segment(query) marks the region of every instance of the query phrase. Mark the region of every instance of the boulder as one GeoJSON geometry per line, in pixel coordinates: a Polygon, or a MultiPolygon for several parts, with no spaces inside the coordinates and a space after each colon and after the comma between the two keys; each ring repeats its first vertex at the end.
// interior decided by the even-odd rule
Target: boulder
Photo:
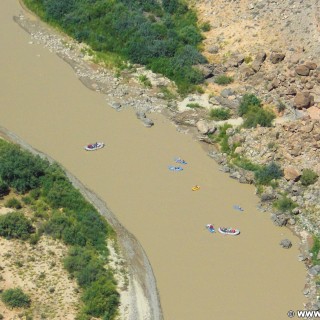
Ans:
{"type": "Polygon", "coordinates": [[[290,166],[285,167],[284,170],[284,177],[286,180],[297,181],[301,175],[301,172],[297,169],[295,167],[288,165],[290,166]]]}
{"type": "Polygon", "coordinates": [[[222,90],[220,94],[222,97],[227,98],[230,96],[234,95],[235,94],[234,90],[233,90],[229,88],[226,88],[222,90]]]}
{"type": "Polygon", "coordinates": [[[201,72],[205,79],[209,79],[209,78],[213,77],[213,67],[210,65],[197,65],[196,68],[201,72]]]}
{"type": "Polygon", "coordinates": [[[147,118],[143,118],[142,120],[143,124],[147,127],[151,127],[155,124],[154,123],[151,119],[147,118]]]}
{"type": "Polygon", "coordinates": [[[308,271],[310,275],[316,276],[316,275],[320,274],[320,265],[316,265],[312,267],[308,270],[308,271]]]}
{"type": "Polygon", "coordinates": [[[259,71],[263,62],[264,62],[266,58],[266,54],[265,52],[262,52],[258,53],[253,62],[251,66],[254,71],[257,72],[259,71]]]}
{"type": "Polygon", "coordinates": [[[141,120],[142,119],[146,118],[146,114],[142,111],[137,111],[136,114],[137,118],[141,120]]]}
{"type": "Polygon", "coordinates": [[[240,70],[241,76],[244,78],[242,79],[246,79],[253,75],[254,75],[255,71],[250,67],[244,64],[244,65],[241,66],[239,70],[240,70]]]}
{"type": "Polygon", "coordinates": [[[274,64],[276,64],[280,62],[285,59],[285,54],[280,52],[272,52],[270,56],[270,61],[274,64]]]}
{"type": "Polygon", "coordinates": [[[292,242],[288,239],[283,239],[285,240],[281,240],[280,244],[283,248],[288,249],[292,247],[292,242]]]}
{"type": "Polygon", "coordinates": [[[284,226],[286,225],[289,218],[287,215],[283,214],[278,214],[280,215],[274,214],[271,217],[271,219],[275,225],[280,226],[284,226]]]}
{"type": "Polygon", "coordinates": [[[116,102],[112,102],[111,105],[111,107],[117,111],[120,111],[122,106],[120,103],[116,102]]]}
{"type": "Polygon", "coordinates": [[[313,100],[312,97],[309,92],[297,92],[297,93],[294,100],[294,106],[298,109],[307,108],[311,106],[313,100]]]}
{"type": "Polygon", "coordinates": [[[315,70],[317,68],[317,64],[313,62],[309,61],[307,61],[306,63],[305,61],[305,66],[306,66],[311,70],[315,70]]]}
{"type": "Polygon", "coordinates": [[[318,107],[314,106],[313,106],[309,108],[308,107],[307,111],[311,119],[316,120],[320,120],[320,109],[318,107]]]}
{"type": "Polygon", "coordinates": [[[298,75],[303,76],[308,76],[310,72],[310,69],[305,65],[298,65],[295,69],[295,71],[298,75]]]}
{"type": "Polygon", "coordinates": [[[197,122],[196,125],[196,126],[198,130],[201,134],[207,134],[209,131],[209,127],[206,121],[205,120],[201,120],[197,122]]]}

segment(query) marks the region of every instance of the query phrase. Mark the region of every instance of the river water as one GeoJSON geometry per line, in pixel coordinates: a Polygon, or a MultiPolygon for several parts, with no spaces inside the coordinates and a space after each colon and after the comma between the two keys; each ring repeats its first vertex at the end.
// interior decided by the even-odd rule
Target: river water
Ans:
{"type": "Polygon", "coordinates": [[[178,133],[173,125],[160,115],[151,115],[156,125],[150,129],[145,128],[129,109],[119,113],[107,106],[106,97],[85,88],[77,78],[69,65],[40,45],[29,44],[30,36],[13,21],[12,17],[19,14],[21,8],[15,0],[2,0],[0,4],[0,64],[0,125],[14,132],[31,145],[54,158],[103,199],[125,227],[137,237],[148,255],[156,277],[165,320],[243,319],[250,320],[287,319],[287,310],[303,309],[304,298],[302,293],[305,279],[305,267],[298,259],[298,240],[287,229],[275,227],[267,214],[256,211],[258,200],[254,194],[254,187],[240,184],[218,170],[217,164],[206,155],[199,144],[189,136],[178,133]],[[208,233],[204,227],[208,222],[217,226],[231,226],[241,229],[241,236],[231,237],[208,233]],[[172,172],[167,169],[175,156],[182,156],[188,163],[183,172],[172,172]],[[84,152],[83,145],[96,141],[105,141],[106,147],[98,152],[84,152]],[[284,251],[278,244],[284,237],[292,240],[293,248],[284,251]],[[236,203],[245,208],[244,212],[235,211],[232,207],[236,203]],[[190,188],[196,184],[202,186],[198,192],[192,192],[190,188]]]}

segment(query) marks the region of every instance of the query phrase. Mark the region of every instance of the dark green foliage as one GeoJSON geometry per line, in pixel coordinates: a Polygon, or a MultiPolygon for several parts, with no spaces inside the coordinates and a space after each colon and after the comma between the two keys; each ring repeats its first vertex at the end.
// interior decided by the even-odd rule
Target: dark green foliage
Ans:
{"type": "Polygon", "coordinates": [[[254,94],[245,94],[242,98],[242,99],[239,106],[238,112],[240,116],[242,116],[248,113],[249,110],[251,106],[261,107],[261,100],[257,98],[254,94]]]}
{"type": "Polygon", "coordinates": [[[27,218],[21,213],[17,212],[13,212],[0,216],[0,235],[9,239],[14,238],[19,238],[24,240],[28,238],[33,231],[34,230],[31,224],[27,218]]]}
{"type": "Polygon", "coordinates": [[[312,254],[312,260],[313,264],[320,264],[320,262],[317,258],[318,255],[320,250],[320,239],[318,237],[314,236],[313,237],[313,245],[310,251],[312,254]]]}
{"type": "Polygon", "coordinates": [[[200,27],[200,28],[203,32],[207,32],[211,30],[211,26],[209,22],[207,22],[203,23],[200,27]]]}
{"type": "Polygon", "coordinates": [[[204,80],[201,74],[193,69],[193,64],[202,63],[206,60],[199,52],[197,47],[202,40],[201,32],[197,24],[197,18],[194,12],[190,10],[184,2],[179,0],[165,0],[161,1],[151,0],[146,1],[136,0],[83,0],[79,1],[73,0],[24,0],[31,10],[35,10],[44,19],[55,25],[58,25],[71,36],[90,45],[97,52],[111,52],[119,55],[122,60],[127,59],[134,63],[144,64],[155,72],[160,72],[176,82],[181,92],[187,92],[195,84],[204,80]]]}
{"type": "Polygon", "coordinates": [[[244,117],[244,122],[243,126],[246,128],[253,128],[259,125],[263,127],[270,127],[274,118],[275,118],[275,114],[271,111],[265,110],[261,107],[261,100],[256,97],[255,95],[251,94],[245,94],[242,99],[240,104],[238,110],[239,115],[244,117]]]}
{"type": "Polygon", "coordinates": [[[109,253],[106,242],[110,229],[105,221],[92,205],[85,200],[79,191],[75,189],[67,179],[66,175],[57,164],[50,165],[47,161],[42,160],[19,148],[0,141],[0,166],[7,168],[15,173],[5,177],[11,184],[17,181],[29,182],[27,189],[34,188],[23,200],[25,204],[32,204],[36,216],[42,219],[45,217],[47,221],[43,221],[36,234],[30,235],[33,231],[31,223],[20,213],[15,212],[0,216],[0,235],[9,238],[18,238],[25,239],[30,238],[30,244],[36,245],[42,233],[44,232],[62,241],[70,246],[69,256],[65,259],[65,267],[77,280],[78,284],[83,288],[83,296],[84,306],[78,318],[90,320],[90,316],[104,317],[106,319],[114,319],[119,303],[119,295],[116,288],[116,284],[112,272],[104,267],[109,253]],[[10,164],[9,159],[17,164],[17,168],[10,164]]]}
{"type": "Polygon", "coordinates": [[[194,109],[199,109],[203,108],[200,104],[196,103],[191,103],[187,104],[187,107],[194,109]]]}
{"type": "Polygon", "coordinates": [[[226,120],[230,118],[230,111],[229,109],[221,108],[210,109],[210,117],[214,119],[215,120],[226,120]]]}
{"type": "Polygon", "coordinates": [[[271,127],[273,119],[275,118],[275,114],[274,113],[264,109],[257,107],[251,107],[248,113],[246,114],[245,119],[243,126],[246,128],[254,128],[258,126],[256,125],[259,125],[263,127],[271,127]]]}
{"type": "Polygon", "coordinates": [[[20,202],[17,198],[10,198],[12,199],[8,199],[5,203],[5,207],[9,208],[20,209],[22,208],[22,206],[20,202]]]}
{"type": "Polygon", "coordinates": [[[31,303],[31,299],[19,288],[15,288],[13,289],[9,289],[4,291],[1,295],[1,299],[8,307],[13,308],[27,308],[29,307],[31,303]]]}
{"type": "Polygon", "coordinates": [[[232,150],[231,149],[228,143],[228,137],[226,133],[227,129],[232,128],[232,125],[226,124],[225,124],[219,128],[219,132],[218,136],[213,139],[220,144],[221,150],[224,153],[228,153],[232,150]]]}
{"type": "Polygon", "coordinates": [[[69,255],[64,262],[66,268],[77,280],[79,285],[84,288],[84,293],[82,298],[85,303],[84,313],[95,317],[104,316],[107,312],[111,316],[113,316],[119,304],[119,295],[116,291],[116,284],[110,272],[104,268],[102,261],[98,259],[94,252],[87,248],[75,247],[70,250],[69,255]]]}
{"type": "Polygon", "coordinates": [[[258,170],[255,173],[255,179],[257,184],[267,185],[268,184],[274,179],[278,179],[283,176],[283,172],[282,170],[276,163],[272,162],[270,164],[262,167],[258,170]]]}
{"type": "Polygon", "coordinates": [[[8,184],[5,182],[1,180],[0,181],[0,197],[2,197],[8,194],[10,190],[8,184]]]}
{"type": "Polygon", "coordinates": [[[214,80],[214,82],[220,85],[226,85],[232,83],[234,81],[233,78],[225,75],[221,75],[217,76],[214,80]]]}
{"type": "Polygon", "coordinates": [[[307,186],[313,184],[317,181],[318,177],[317,173],[310,169],[304,169],[300,179],[302,185],[307,186]]]}
{"type": "Polygon", "coordinates": [[[17,146],[0,141],[0,178],[5,182],[11,187],[15,188],[19,193],[24,193],[30,190],[39,186],[39,178],[44,175],[45,169],[49,164],[45,161],[44,161],[38,157],[33,156],[28,152],[20,150],[17,146]]]}
{"type": "Polygon", "coordinates": [[[235,159],[233,163],[237,166],[246,170],[251,171],[257,171],[262,167],[258,165],[253,163],[249,160],[245,158],[237,158],[239,159],[235,159]]]}
{"type": "Polygon", "coordinates": [[[288,197],[285,196],[281,198],[274,202],[274,207],[275,207],[282,212],[290,212],[297,206],[295,202],[288,198],[288,197]]]}

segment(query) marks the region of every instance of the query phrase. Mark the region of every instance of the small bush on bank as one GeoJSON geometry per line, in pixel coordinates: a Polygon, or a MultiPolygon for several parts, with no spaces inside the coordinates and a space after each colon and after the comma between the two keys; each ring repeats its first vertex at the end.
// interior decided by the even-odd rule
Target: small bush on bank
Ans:
{"type": "Polygon", "coordinates": [[[0,197],[2,197],[8,194],[10,190],[8,184],[5,182],[1,180],[0,181],[0,197]]]}
{"type": "Polygon", "coordinates": [[[226,85],[232,83],[234,81],[233,78],[225,75],[221,75],[217,76],[214,80],[214,82],[220,85],[226,85]]]}
{"type": "Polygon", "coordinates": [[[204,22],[200,27],[200,28],[203,32],[207,32],[211,30],[211,26],[209,22],[204,22]]]}
{"type": "Polygon", "coordinates": [[[273,112],[256,107],[252,107],[250,111],[246,114],[245,119],[243,126],[246,128],[254,128],[258,126],[256,125],[259,125],[263,127],[271,127],[273,119],[275,119],[275,116],[273,112]]]}
{"type": "Polygon", "coordinates": [[[15,288],[13,289],[9,289],[4,291],[1,296],[1,299],[8,307],[13,308],[27,308],[31,305],[31,300],[28,295],[27,295],[19,288],[15,288]]]}
{"type": "Polygon", "coordinates": [[[317,173],[310,169],[304,169],[300,179],[302,185],[307,186],[308,186],[315,183],[317,181],[318,177],[317,173]]]}
{"type": "Polygon", "coordinates": [[[282,212],[290,212],[297,206],[296,203],[289,198],[285,196],[281,198],[274,202],[274,207],[281,211],[282,212]]]}
{"type": "Polygon", "coordinates": [[[22,206],[20,202],[17,198],[10,198],[12,199],[8,199],[5,203],[5,207],[9,208],[20,209],[22,208],[22,206]]]}
{"type": "Polygon", "coordinates": [[[252,171],[257,171],[262,167],[258,165],[253,163],[249,160],[245,158],[237,158],[239,159],[235,159],[233,163],[237,166],[245,170],[252,171]]]}
{"type": "Polygon", "coordinates": [[[200,104],[196,103],[189,103],[191,104],[187,104],[187,107],[194,109],[199,109],[203,108],[200,104]]]}
{"type": "Polygon", "coordinates": [[[22,213],[18,212],[13,212],[0,216],[0,236],[5,237],[9,239],[14,238],[23,239],[23,240],[27,239],[34,230],[34,229],[30,222],[22,213]]]}
{"type": "Polygon", "coordinates": [[[139,75],[138,79],[140,83],[144,85],[145,87],[150,88],[152,87],[152,83],[151,82],[146,75],[139,75]]]}
{"type": "Polygon", "coordinates": [[[221,108],[217,108],[215,109],[211,109],[210,112],[209,116],[215,120],[226,120],[230,118],[230,111],[229,109],[221,108]]]}
{"type": "Polygon", "coordinates": [[[238,110],[239,116],[242,116],[246,114],[252,106],[261,107],[261,100],[257,98],[254,94],[246,94],[242,97],[238,110]]]}
{"type": "Polygon", "coordinates": [[[278,179],[283,176],[283,172],[282,170],[276,163],[272,162],[270,164],[266,166],[260,167],[260,169],[255,172],[255,180],[257,184],[267,185],[271,183],[272,180],[277,179],[278,179]]]}
{"type": "Polygon", "coordinates": [[[313,245],[310,251],[312,254],[312,260],[313,264],[320,264],[320,262],[317,258],[318,255],[320,250],[320,239],[318,237],[314,236],[313,237],[313,245]]]}

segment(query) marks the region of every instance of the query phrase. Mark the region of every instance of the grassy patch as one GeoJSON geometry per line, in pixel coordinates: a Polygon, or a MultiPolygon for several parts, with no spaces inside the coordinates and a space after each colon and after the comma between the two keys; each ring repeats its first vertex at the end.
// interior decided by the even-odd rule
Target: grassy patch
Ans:
{"type": "Polygon", "coordinates": [[[232,77],[224,75],[221,75],[217,76],[214,80],[214,82],[220,85],[227,85],[233,82],[234,81],[232,77]]]}
{"type": "Polygon", "coordinates": [[[197,109],[201,109],[204,107],[197,103],[190,103],[186,105],[188,108],[197,109]]]}
{"type": "Polygon", "coordinates": [[[287,197],[285,196],[283,196],[283,197],[277,200],[273,203],[273,206],[279,210],[279,211],[284,212],[288,212],[290,213],[296,206],[297,208],[297,204],[293,201],[287,197]]]}
{"type": "Polygon", "coordinates": [[[151,82],[146,75],[139,75],[138,79],[140,83],[144,85],[145,87],[149,88],[153,87],[152,86],[151,82]]]}
{"type": "Polygon", "coordinates": [[[229,109],[221,108],[214,108],[216,109],[211,109],[209,115],[212,119],[217,120],[225,120],[229,119],[231,115],[230,116],[230,111],[229,109]]]}
{"type": "Polygon", "coordinates": [[[302,185],[307,186],[308,186],[315,183],[318,179],[318,174],[312,170],[310,169],[304,169],[300,179],[302,185]]]}
{"type": "Polygon", "coordinates": [[[313,236],[313,245],[310,251],[312,254],[312,260],[313,264],[320,264],[320,260],[317,259],[318,253],[319,255],[320,247],[320,241],[319,237],[315,236],[313,236]]]}

